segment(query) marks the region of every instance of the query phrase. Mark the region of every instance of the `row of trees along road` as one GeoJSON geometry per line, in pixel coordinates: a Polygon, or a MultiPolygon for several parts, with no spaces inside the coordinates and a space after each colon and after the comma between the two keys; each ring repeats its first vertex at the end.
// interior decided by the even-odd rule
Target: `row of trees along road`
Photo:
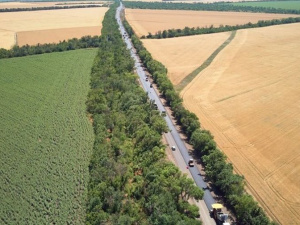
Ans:
{"type": "Polygon", "coordinates": [[[91,87],[86,104],[88,112],[92,115],[95,138],[93,153],[89,167],[90,177],[88,192],[86,224],[131,224],[184,225],[196,225],[202,223],[195,218],[199,216],[197,207],[188,203],[189,198],[201,199],[204,192],[194,185],[193,181],[181,173],[177,167],[165,160],[165,147],[161,142],[161,134],[167,130],[166,124],[158,111],[153,108],[146,94],[138,84],[138,78],[133,72],[134,63],[121,37],[115,17],[117,4],[113,4],[104,17],[101,40],[98,54],[95,59],[91,74],[91,87]]]}
{"type": "Polygon", "coordinates": [[[186,27],[183,29],[171,29],[160,31],[159,31],[154,34],[149,33],[147,36],[142,36],[141,38],[155,39],[168,38],[184,36],[196,35],[214,33],[224,32],[237,30],[242,29],[254,28],[261,27],[271,26],[276,25],[294,23],[299,23],[300,21],[300,17],[293,18],[289,17],[291,18],[276,19],[270,20],[263,20],[259,21],[256,23],[252,23],[250,22],[246,24],[240,25],[231,26],[227,25],[222,25],[218,27],[214,27],[212,24],[210,27],[206,27],[200,28],[201,27],[193,28],[186,27]]]}
{"type": "Polygon", "coordinates": [[[62,41],[56,44],[55,43],[49,44],[40,44],[29,46],[31,45],[25,45],[20,47],[15,45],[12,49],[8,50],[3,48],[0,48],[0,59],[5,58],[20,57],[30,55],[41,54],[55,52],[59,52],[72,50],[84,48],[90,48],[99,47],[101,41],[100,36],[85,36],[79,39],[76,38],[70,39],[66,41],[62,41]]]}
{"type": "Polygon", "coordinates": [[[205,11],[225,11],[248,12],[255,12],[266,13],[289,14],[300,14],[300,10],[283,9],[279,8],[263,7],[257,7],[237,5],[234,5],[230,3],[221,2],[211,3],[175,3],[167,2],[169,3],[161,2],[141,2],[125,1],[124,4],[127,8],[149,9],[153,9],[176,10],[182,10],[205,11]]]}
{"type": "Polygon", "coordinates": [[[159,62],[153,59],[150,53],[145,48],[130,26],[127,21],[124,21],[124,25],[144,65],[152,75],[154,82],[157,84],[160,91],[166,100],[168,105],[172,108],[173,114],[192,145],[193,145],[195,153],[200,157],[205,167],[206,176],[220,192],[224,197],[224,199],[229,207],[231,208],[237,219],[238,224],[249,225],[268,225],[273,224],[255,200],[244,191],[244,177],[234,173],[232,164],[226,161],[226,156],[218,149],[211,133],[207,130],[201,129],[200,124],[196,115],[190,112],[183,107],[182,100],[176,91],[167,76],[167,69],[159,62]]]}

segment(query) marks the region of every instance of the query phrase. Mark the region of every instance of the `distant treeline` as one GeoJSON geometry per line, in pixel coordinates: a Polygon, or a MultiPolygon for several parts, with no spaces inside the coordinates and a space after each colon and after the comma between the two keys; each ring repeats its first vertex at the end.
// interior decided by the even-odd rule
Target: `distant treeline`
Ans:
{"type": "Polygon", "coordinates": [[[3,12],[11,12],[28,11],[32,11],[47,10],[51,10],[66,9],[81,8],[85,8],[102,7],[107,7],[110,5],[106,4],[101,5],[97,5],[91,4],[93,5],[81,5],[63,6],[57,6],[41,7],[23,8],[8,8],[0,9],[0,13],[3,12]]]}
{"type": "Polygon", "coordinates": [[[148,70],[152,76],[160,91],[166,100],[166,103],[172,108],[173,114],[178,123],[190,142],[193,146],[195,154],[199,156],[205,167],[206,178],[215,186],[224,197],[224,199],[233,211],[237,220],[237,224],[249,224],[269,225],[274,223],[270,221],[262,209],[252,197],[244,191],[245,182],[243,177],[233,172],[233,165],[227,162],[225,154],[218,149],[213,137],[209,131],[201,128],[199,121],[196,115],[185,109],[182,103],[182,99],[175,90],[173,85],[168,78],[167,74],[167,70],[165,66],[152,58],[151,54],[147,51],[143,44],[135,34],[129,24],[125,20],[124,25],[144,65],[148,70]]]}
{"type": "Polygon", "coordinates": [[[139,85],[137,75],[133,73],[134,63],[129,51],[123,41],[115,18],[116,4],[109,9],[104,18],[100,45],[98,54],[95,59],[91,74],[91,87],[86,104],[88,111],[92,116],[95,138],[93,153],[89,167],[90,177],[88,188],[86,224],[91,225],[107,224],[118,225],[136,224],[147,225],[200,225],[201,221],[196,219],[199,215],[199,210],[197,206],[189,204],[188,198],[202,199],[203,191],[195,185],[193,181],[182,174],[176,166],[165,159],[165,147],[161,141],[162,133],[168,131],[166,123],[153,103],[139,85]]]}
{"type": "Polygon", "coordinates": [[[206,11],[224,11],[247,12],[265,13],[288,14],[300,14],[300,10],[281,9],[277,8],[258,7],[246,6],[239,6],[227,3],[176,3],[154,2],[137,2],[125,1],[124,4],[127,8],[151,9],[177,10],[183,10],[206,11]]]}
{"type": "Polygon", "coordinates": [[[40,44],[31,46],[29,45],[25,45],[20,47],[15,45],[12,49],[8,50],[1,48],[0,49],[0,59],[4,58],[19,57],[23,56],[39,54],[55,52],[59,52],[85,48],[99,47],[100,43],[100,36],[85,36],[79,39],[75,38],[74,38],[67,41],[63,41],[56,44],[40,44]]]}
{"type": "Polygon", "coordinates": [[[253,28],[270,26],[275,25],[294,23],[299,23],[300,21],[300,17],[293,18],[289,17],[291,18],[276,19],[270,20],[263,20],[259,21],[256,23],[252,23],[250,22],[246,24],[242,25],[238,25],[232,26],[228,25],[216,27],[215,28],[212,24],[210,27],[198,28],[200,27],[194,28],[185,27],[184,29],[171,29],[160,31],[159,31],[154,34],[149,33],[146,37],[144,34],[141,38],[155,39],[168,38],[176,37],[193,35],[206,34],[224,32],[228,31],[232,31],[242,29],[253,28]]]}

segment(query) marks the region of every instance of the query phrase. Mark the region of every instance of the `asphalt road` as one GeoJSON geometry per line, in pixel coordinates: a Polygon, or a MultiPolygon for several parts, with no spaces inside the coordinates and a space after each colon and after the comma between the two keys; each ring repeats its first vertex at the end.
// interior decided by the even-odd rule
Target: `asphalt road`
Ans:
{"type": "MultiPolygon", "coordinates": [[[[201,207],[200,214],[204,224],[210,225],[211,224],[216,224],[214,220],[209,216],[209,210],[211,206],[215,201],[212,196],[210,192],[207,188],[207,185],[204,181],[197,167],[188,167],[188,162],[191,157],[188,152],[188,150],[176,129],[169,115],[168,114],[164,117],[165,119],[170,131],[165,135],[167,141],[170,146],[175,146],[177,150],[173,151],[173,155],[180,169],[191,175],[195,182],[198,187],[204,190],[204,195],[203,200],[205,204],[200,202],[201,207]],[[202,209],[205,205],[207,209],[202,209]]],[[[117,10],[116,17],[117,23],[118,21],[120,31],[123,37],[123,39],[131,53],[131,57],[134,59],[136,71],[140,79],[140,82],[144,90],[148,93],[149,99],[154,100],[160,112],[166,111],[159,97],[159,95],[154,89],[150,87],[150,82],[146,80],[147,77],[142,65],[141,61],[136,53],[132,43],[126,32],[124,27],[120,18],[120,13],[124,6],[121,2],[117,10]]]]}

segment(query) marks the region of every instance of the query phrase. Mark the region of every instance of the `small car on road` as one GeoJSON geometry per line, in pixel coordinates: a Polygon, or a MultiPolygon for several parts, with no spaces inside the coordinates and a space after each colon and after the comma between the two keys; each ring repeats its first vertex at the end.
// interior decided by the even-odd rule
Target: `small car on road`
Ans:
{"type": "Polygon", "coordinates": [[[194,167],[194,161],[191,157],[191,159],[189,159],[188,164],[190,167],[194,167]]]}

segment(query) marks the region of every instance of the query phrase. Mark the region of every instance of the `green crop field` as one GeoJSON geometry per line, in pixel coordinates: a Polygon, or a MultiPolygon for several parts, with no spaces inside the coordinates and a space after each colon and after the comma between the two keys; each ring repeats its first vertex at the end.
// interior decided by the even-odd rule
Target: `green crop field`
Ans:
{"type": "Polygon", "coordinates": [[[55,53],[0,60],[0,164],[0,224],[83,224],[85,219],[85,203],[87,191],[88,173],[88,166],[92,149],[94,136],[92,126],[86,114],[85,103],[89,88],[90,72],[97,49],[91,50],[78,50],[59,53],[55,53]]]}
{"type": "Polygon", "coordinates": [[[231,4],[239,6],[244,6],[261,7],[269,7],[274,8],[287,9],[296,10],[300,10],[300,1],[270,1],[262,2],[258,1],[260,2],[247,2],[233,3],[229,3],[231,4]]]}

